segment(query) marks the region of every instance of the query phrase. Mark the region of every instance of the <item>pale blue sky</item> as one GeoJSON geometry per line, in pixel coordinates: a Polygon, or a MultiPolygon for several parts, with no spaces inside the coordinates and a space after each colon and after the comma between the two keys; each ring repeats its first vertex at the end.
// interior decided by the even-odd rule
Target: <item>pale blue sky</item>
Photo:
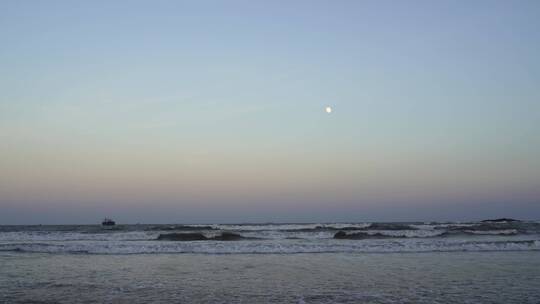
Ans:
{"type": "Polygon", "coordinates": [[[0,1],[0,223],[93,223],[108,215],[122,222],[343,221],[360,220],[457,220],[504,216],[540,219],[540,1],[113,1],[0,1]],[[326,104],[334,108],[332,115],[324,112],[326,104]]]}

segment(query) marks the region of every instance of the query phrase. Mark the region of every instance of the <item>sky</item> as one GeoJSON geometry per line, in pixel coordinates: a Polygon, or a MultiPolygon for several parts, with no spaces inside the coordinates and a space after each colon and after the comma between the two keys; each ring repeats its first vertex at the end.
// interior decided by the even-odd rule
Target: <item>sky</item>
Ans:
{"type": "Polygon", "coordinates": [[[0,224],[38,224],[99,223],[105,215],[121,223],[161,223],[474,220],[497,217],[540,220],[540,1],[315,1],[54,1],[26,1],[4,0],[0,4],[0,224]],[[332,113],[326,113],[325,106],[332,106],[332,113]]]}

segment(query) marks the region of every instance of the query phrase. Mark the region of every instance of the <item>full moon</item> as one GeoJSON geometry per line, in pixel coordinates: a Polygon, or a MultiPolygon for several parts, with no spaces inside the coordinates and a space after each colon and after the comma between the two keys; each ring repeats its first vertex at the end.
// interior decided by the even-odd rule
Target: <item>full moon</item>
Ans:
{"type": "Polygon", "coordinates": [[[329,106],[328,105],[325,109],[325,110],[327,113],[331,113],[332,112],[332,108],[329,106]]]}

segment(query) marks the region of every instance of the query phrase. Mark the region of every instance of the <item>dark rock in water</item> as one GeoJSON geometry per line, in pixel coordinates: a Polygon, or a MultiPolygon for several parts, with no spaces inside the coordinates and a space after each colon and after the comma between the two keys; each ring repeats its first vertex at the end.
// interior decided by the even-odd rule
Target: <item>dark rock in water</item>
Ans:
{"type": "Polygon", "coordinates": [[[497,219],[489,219],[481,221],[481,222],[486,223],[492,223],[509,222],[520,222],[520,220],[513,219],[509,218],[499,218],[497,219]]]}
{"type": "Polygon", "coordinates": [[[244,239],[241,235],[234,233],[228,232],[224,232],[221,234],[209,239],[215,240],[228,241],[239,240],[244,239]]]}
{"type": "Polygon", "coordinates": [[[353,240],[370,239],[394,238],[403,238],[403,236],[394,236],[384,235],[380,233],[370,234],[364,232],[360,232],[348,234],[347,233],[343,231],[339,231],[334,235],[334,239],[349,239],[353,240]]]}
{"type": "Polygon", "coordinates": [[[340,231],[338,232],[334,235],[335,240],[336,239],[342,239],[347,237],[347,233],[343,232],[345,231],[340,231]]]}
{"type": "Polygon", "coordinates": [[[229,241],[233,241],[245,239],[245,238],[238,234],[229,232],[223,232],[222,234],[212,237],[208,237],[201,233],[176,233],[160,234],[156,240],[180,241],[199,241],[208,240],[229,241]]]}
{"type": "Polygon", "coordinates": [[[207,240],[208,238],[202,234],[200,233],[170,233],[168,234],[160,234],[157,239],[158,240],[181,241],[192,241],[207,240]]]}

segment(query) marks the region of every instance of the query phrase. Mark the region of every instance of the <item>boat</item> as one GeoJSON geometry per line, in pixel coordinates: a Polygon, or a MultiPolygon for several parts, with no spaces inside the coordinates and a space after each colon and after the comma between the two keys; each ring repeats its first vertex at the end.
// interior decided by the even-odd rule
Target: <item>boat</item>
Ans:
{"type": "Polygon", "coordinates": [[[113,220],[109,218],[106,218],[102,221],[102,225],[105,226],[113,226],[115,225],[115,221],[113,221],[113,220]]]}

